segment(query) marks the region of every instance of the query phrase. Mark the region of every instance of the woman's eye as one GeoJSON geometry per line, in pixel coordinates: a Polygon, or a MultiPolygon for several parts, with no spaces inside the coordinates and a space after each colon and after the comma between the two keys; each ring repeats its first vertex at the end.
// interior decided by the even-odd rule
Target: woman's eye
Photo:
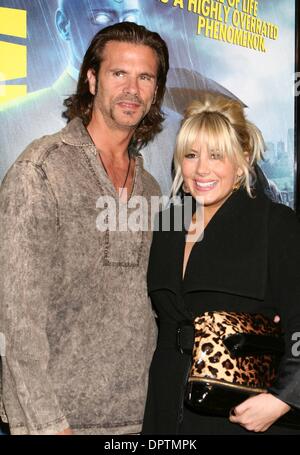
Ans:
{"type": "Polygon", "coordinates": [[[221,154],[218,152],[211,152],[210,154],[210,158],[214,160],[218,160],[222,158],[221,154]]]}
{"type": "Polygon", "coordinates": [[[185,155],[185,158],[190,159],[192,159],[196,157],[196,154],[192,152],[188,153],[185,155]]]}

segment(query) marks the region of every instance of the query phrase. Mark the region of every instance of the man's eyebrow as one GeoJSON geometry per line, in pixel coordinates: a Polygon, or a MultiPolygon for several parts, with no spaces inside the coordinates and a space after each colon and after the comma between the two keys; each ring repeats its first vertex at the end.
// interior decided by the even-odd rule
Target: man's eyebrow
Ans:
{"type": "MultiPolygon", "coordinates": [[[[112,72],[116,72],[120,71],[121,72],[127,73],[129,72],[125,69],[121,67],[114,67],[116,68],[111,68],[107,71],[112,72]]],[[[144,75],[154,79],[158,76],[156,74],[147,72],[148,71],[144,71],[140,73],[140,75],[144,75]]]]}
{"type": "Polygon", "coordinates": [[[113,15],[117,15],[116,11],[110,8],[102,7],[102,8],[98,10],[99,9],[92,9],[91,11],[94,17],[95,16],[96,16],[102,13],[107,13],[113,15]]]}
{"type": "Polygon", "coordinates": [[[120,67],[114,67],[116,68],[111,68],[107,71],[112,72],[116,72],[120,71],[126,73],[128,72],[124,69],[120,67]]]}
{"type": "MultiPolygon", "coordinates": [[[[116,10],[109,7],[102,6],[101,9],[93,9],[91,10],[93,14],[98,15],[96,14],[101,14],[102,12],[107,13],[114,15],[117,15],[118,13],[116,10]]],[[[130,10],[126,10],[123,15],[127,15],[133,13],[139,13],[139,10],[137,9],[128,9],[130,10]]]]}

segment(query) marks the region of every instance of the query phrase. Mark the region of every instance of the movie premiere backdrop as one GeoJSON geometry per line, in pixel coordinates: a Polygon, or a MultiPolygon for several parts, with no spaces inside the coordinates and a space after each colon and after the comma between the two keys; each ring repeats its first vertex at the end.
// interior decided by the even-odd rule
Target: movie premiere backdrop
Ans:
{"type": "Polygon", "coordinates": [[[247,106],[248,118],[258,125],[263,133],[267,148],[265,159],[260,165],[274,188],[279,190],[284,203],[295,208],[296,163],[295,156],[296,145],[295,140],[295,58],[296,0],[76,0],[0,0],[0,181],[14,160],[33,139],[59,130],[65,124],[61,114],[63,110],[63,100],[75,91],[81,61],[92,37],[99,29],[120,21],[134,21],[160,33],[168,43],[171,68],[168,80],[168,91],[164,104],[169,113],[173,111],[182,114],[187,102],[197,96],[198,89],[207,89],[221,92],[237,98],[247,106]]]}

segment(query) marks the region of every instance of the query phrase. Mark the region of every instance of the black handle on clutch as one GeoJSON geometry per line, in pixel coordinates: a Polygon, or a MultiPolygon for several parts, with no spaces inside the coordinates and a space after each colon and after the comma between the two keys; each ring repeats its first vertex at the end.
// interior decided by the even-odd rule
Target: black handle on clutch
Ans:
{"type": "Polygon", "coordinates": [[[260,335],[245,333],[238,333],[228,336],[222,341],[226,347],[233,355],[238,356],[261,355],[270,354],[279,355],[283,355],[285,348],[284,341],[283,337],[279,336],[265,335],[260,335]]]}

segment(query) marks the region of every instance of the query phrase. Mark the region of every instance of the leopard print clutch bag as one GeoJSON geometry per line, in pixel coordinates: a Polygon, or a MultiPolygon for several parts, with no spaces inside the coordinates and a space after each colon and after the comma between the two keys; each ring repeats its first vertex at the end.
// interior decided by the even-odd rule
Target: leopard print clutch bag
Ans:
{"type": "Polygon", "coordinates": [[[280,332],[280,326],[261,314],[251,314],[220,311],[221,312],[207,312],[196,318],[194,322],[195,334],[191,368],[188,380],[185,400],[187,405],[200,413],[224,416],[228,416],[231,409],[250,396],[267,391],[267,388],[271,386],[276,376],[279,362],[284,350],[283,339],[280,332]]]}

